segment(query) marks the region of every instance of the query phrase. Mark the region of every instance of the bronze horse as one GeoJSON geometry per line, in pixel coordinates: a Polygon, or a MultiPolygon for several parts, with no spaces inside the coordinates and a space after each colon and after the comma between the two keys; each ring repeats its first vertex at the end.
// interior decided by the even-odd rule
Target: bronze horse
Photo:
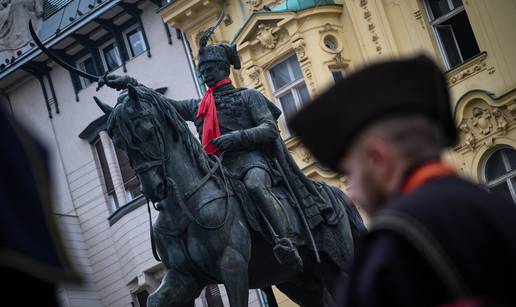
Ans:
{"type": "MultiPolygon", "coordinates": [[[[354,241],[365,229],[357,210],[347,203],[344,193],[337,188],[318,183],[319,187],[326,193],[341,217],[335,226],[322,225],[313,230],[316,241],[321,251],[321,262],[318,263],[309,244],[299,244],[299,251],[305,267],[301,272],[279,264],[274,257],[270,240],[249,226],[249,208],[255,207],[240,183],[229,175],[218,159],[209,157],[181,117],[164,96],[142,85],[134,86],[128,85],[128,89],[120,94],[117,105],[113,108],[95,99],[100,108],[108,115],[108,132],[116,147],[125,151],[142,184],[144,195],[155,203],[159,213],[151,234],[167,271],[158,289],[148,297],[148,306],[193,306],[193,302],[207,284],[224,284],[231,307],[243,307],[248,305],[248,289],[269,287],[275,285],[290,298],[301,306],[326,306],[324,296],[329,293],[334,299],[337,295],[335,285],[347,277],[346,267],[353,256],[354,241]],[[343,261],[338,265],[334,254],[339,254],[343,261]]],[[[300,234],[307,230],[300,226],[300,234]]]]}

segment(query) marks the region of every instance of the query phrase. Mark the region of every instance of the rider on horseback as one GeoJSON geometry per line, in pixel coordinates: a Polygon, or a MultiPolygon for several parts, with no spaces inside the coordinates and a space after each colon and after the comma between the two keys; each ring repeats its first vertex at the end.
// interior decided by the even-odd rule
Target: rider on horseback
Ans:
{"type": "MultiPolygon", "coordinates": [[[[198,66],[205,82],[209,89],[201,101],[194,99],[180,101],[168,100],[186,121],[194,122],[203,146],[209,154],[223,155],[222,163],[236,178],[241,179],[250,195],[256,203],[259,211],[264,218],[275,244],[274,254],[280,263],[302,269],[302,262],[294,242],[295,233],[289,215],[272,190],[283,178],[285,184],[289,186],[291,199],[295,199],[305,216],[305,227],[313,229],[322,222],[330,223],[337,222],[331,206],[321,198],[313,182],[305,177],[288,153],[286,147],[279,136],[279,131],[276,123],[281,111],[261,93],[253,89],[235,88],[229,78],[231,65],[236,69],[240,69],[240,62],[235,45],[218,44],[206,45],[214,27],[201,34],[198,66]]],[[[126,88],[128,84],[137,85],[137,81],[131,77],[110,75],[100,81],[111,87],[121,89],[126,88]]]]}

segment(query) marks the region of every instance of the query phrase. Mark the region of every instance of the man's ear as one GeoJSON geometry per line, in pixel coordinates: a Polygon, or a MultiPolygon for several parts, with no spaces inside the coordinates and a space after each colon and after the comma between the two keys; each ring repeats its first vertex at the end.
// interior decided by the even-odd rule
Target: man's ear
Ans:
{"type": "Polygon", "coordinates": [[[391,166],[394,157],[394,153],[391,147],[383,140],[379,138],[369,138],[364,142],[363,153],[369,166],[375,169],[373,171],[384,172],[388,172],[391,166]]]}

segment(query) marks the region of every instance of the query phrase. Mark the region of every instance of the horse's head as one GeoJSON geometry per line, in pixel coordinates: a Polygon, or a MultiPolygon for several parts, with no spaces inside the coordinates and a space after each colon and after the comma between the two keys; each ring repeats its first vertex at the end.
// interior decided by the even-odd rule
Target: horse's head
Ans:
{"type": "Polygon", "coordinates": [[[167,137],[170,131],[163,126],[163,117],[156,104],[151,100],[162,99],[150,90],[141,86],[134,87],[129,85],[127,90],[119,94],[117,105],[113,108],[100,101],[98,98],[94,97],[97,104],[109,117],[107,131],[115,146],[125,152],[141,183],[143,194],[155,203],[166,198],[168,193],[166,174],[166,165],[169,153],[166,147],[167,137]]]}

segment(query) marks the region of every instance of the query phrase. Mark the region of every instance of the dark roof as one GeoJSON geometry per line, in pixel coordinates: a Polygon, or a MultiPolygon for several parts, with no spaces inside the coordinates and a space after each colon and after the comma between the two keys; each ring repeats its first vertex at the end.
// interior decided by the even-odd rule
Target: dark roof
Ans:
{"type": "Polygon", "coordinates": [[[65,6],[70,2],[73,0],[45,0],[44,5],[43,7],[44,11],[43,19],[46,19],[57,12],[65,6]]]}
{"type": "MultiPolygon", "coordinates": [[[[76,31],[89,22],[98,16],[109,10],[123,0],[105,0],[101,1],[93,0],[45,0],[44,5],[44,16],[43,21],[38,30],[38,36],[43,43],[49,48],[76,31]]],[[[33,59],[41,54],[40,50],[31,43],[30,47],[26,47],[19,50],[19,55],[8,62],[1,58],[0,61],[3,65],[0,69],[0,79],[4,78],[15,70],[19,68],[25,63],[33,59]]]]}

